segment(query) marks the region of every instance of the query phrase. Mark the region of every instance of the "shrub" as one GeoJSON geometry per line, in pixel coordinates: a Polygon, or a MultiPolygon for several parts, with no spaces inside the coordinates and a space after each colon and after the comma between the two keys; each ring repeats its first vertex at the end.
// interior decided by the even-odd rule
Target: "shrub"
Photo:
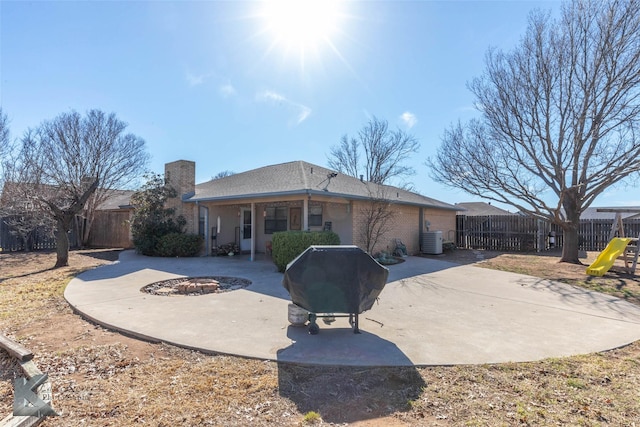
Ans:
{"type": "Polygon", "coordinates": [[[275,232],[272,237],[272,257],[277,267],[279,272],[284,272],[288,263],[293,260],[305,250],[312,245],[340,245],[340,238],[336,233],[329,231],[314,232],[298,231],[275,232]]]}
{"type": "Polygon", "coordinates": [[[133,243],[138,253],[149,256],[158,256],[158,246],[163,237],[170,234],[182,234],[182,229],[185,222],[183,217],[178,217],[177,222],[170,218],[161,222],[148,222],[137,224],[134,233],[132,230],[133,238],[133,243]]]}
{"type": "Polygon", "coordinates": [[[165,203],[169,198],[176,197],[177,194],[174,189],[165,185],[163,177],[157,174],[147,175],[147,181],[140,190],[132,196],[131,202],[135,209],[130,223],[133,242],[137,252],[149,256],[158,256],[157,251],[162,237],[172,233],[181,233],[186,223],[185,217],[179,216],[174,218],[174,209],[164,208],[165,203]]]}
{"type": "Polygon", "coordinates": [[[163,236],[158,239],[158,243],[155,251],[157,256],[168,257],[190,257],[198,255],[202,248],[203,243],[203,239],[200,235],[177,233],[174,232],[163,236]]]}

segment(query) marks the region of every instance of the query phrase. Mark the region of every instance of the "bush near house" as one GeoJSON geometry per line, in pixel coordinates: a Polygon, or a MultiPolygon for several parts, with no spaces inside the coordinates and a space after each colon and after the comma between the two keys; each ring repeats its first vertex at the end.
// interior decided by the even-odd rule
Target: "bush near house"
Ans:
{"type": "Polygon", "coordinates": [[[175,217],[175,209],[164,207],[167,200],[177,196],[176,190],[166,185],[162,176],[158,174],[147,175],[147,181],[140,190],[131,196],[131,202],[135,209],[130,223],[133,242],[137,252],[149,256],[196,256],[202,248],[203,241],[201,237],[183,233],[187,221],[182,215],[175,217]]]}
{"type": "Polygon", "coordinates": [[[161,239],[165,236],[172,234],[182,234],[184,225],[186,222],[183,217],[178,217],[175,221],[171,218],[161,220],[154,218],[136,217],[134,213],[131,227],[133,239],[133,243],[138,253],[149,256],[161,256],[158,252],[161,239]]]}
{"type": "Polygon", "coordinates": [[[305,250],[312,245],[340,245],[340,238],[336,233],[329,231],[314,232],[300,231],[288,231],[274,233],[272,239],[272,257],[277,267],[279,272],[284,272],[288,263],[293,260],[305,250]]]}
{"type": "Polygon", "coordinates": [[[171,233],[159,238],[156,249],[156,254],[161,257],[192,257],[198,255],[202,248],[204,241],[203,237],[195,234],[171,233]]]}

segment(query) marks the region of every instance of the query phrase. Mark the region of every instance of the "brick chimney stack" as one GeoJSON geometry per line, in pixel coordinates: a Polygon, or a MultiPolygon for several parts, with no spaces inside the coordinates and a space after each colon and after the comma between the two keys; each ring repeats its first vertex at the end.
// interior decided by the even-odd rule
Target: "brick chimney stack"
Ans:
{"type": "Polygon", "coordinates": [[[195,194],[195,162],[186,160],[180,160],[165,164],[165,184],[174,188],[177,193],[177,197],[172,199],[167,200],[166,207],[175,209],[176,215],[183,215],[187,221],[187,228],[190,229],[193,221],[193,208],[192,204],[185,205],[182,200],[195,194]]]}

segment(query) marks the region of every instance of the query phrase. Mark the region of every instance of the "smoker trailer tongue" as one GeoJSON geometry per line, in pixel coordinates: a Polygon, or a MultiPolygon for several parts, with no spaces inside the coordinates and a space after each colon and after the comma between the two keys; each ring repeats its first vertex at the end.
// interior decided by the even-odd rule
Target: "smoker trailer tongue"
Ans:
{"type": "Polygon", "coordinates": [[[358,314],[370,309],[385,286],[388,276],[388,269],[381,265],[367,253],[358,247],[350,245],[340,245],[336,246],[311,246],[286,266],[283,285],[290,295],[293,303],[309,312],[309,333],[317,334],[319,329],[315,320],[319,317],[331,318],[348,316],[355,333],[359,333],[358,324],[358,314]]]}

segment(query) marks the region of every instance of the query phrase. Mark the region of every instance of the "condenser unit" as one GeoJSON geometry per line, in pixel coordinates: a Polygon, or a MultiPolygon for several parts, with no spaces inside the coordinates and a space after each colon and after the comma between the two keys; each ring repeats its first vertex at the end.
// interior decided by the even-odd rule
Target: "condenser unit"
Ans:
{"type": "Polygon", "coordinates": [[[422,252],[426,254],[442,254],[442,244],[443,240],[442,235],[442,231],[428,231],[423,233],[422,238],[422,252]]]}

